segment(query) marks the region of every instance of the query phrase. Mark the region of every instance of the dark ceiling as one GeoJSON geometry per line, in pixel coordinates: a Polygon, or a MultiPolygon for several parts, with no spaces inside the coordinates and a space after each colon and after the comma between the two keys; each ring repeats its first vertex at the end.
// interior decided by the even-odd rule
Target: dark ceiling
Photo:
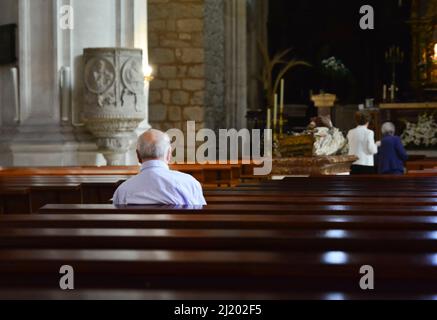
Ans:
{"type": "Polygon", "coordinates": [[[410,74],[410,62],[411,38],[407,21],[410,15],[410,0],[401,0],[402,7],[399,0],[333,0],[329,1],[313,0],[269,0],[269,46],[272,54],[290,47],[294,48],[294,53],[296,57],[310,62],[315,67],[311,69],[301,68],[290,73],[287,77],[288,86],[287,99],[303,103],[308,102],[308,90],[320,90],[323,86],[317,68],[323,59],[333,56],[341,60],[352,73],[353,79],[343,95],[343,103],[360,103],[366,98],[373,98],[380,99],[382,95],[382,85],[391,83],[391,72],[384,59],[384,53],[392,45],[398,45],[405,51],[406,57],[405,62],[398,70],[398,78],[401,94],[406,97],[408,93],[410,74]],[[362,5],[372,5],[375,11],[375,29],[363,31],[359,26],[361,15],[359,11],[362,5]]]}

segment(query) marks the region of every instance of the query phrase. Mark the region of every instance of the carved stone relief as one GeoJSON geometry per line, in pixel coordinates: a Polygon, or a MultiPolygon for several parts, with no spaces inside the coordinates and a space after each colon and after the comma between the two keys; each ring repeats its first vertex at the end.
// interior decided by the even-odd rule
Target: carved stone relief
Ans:
{"type": "Polygon", "coordinates": [[[85,49],[84,56],[85,69],[84,73],[85,97],[84,116],[87,128],[97,139],[97,145],[105,157],[109,165],[123,165],[123,159],[131,147],[136,128],[144,120],[146,107],[145,103],[144,80],[142,72],[142,51],[134,49],[110,48],[98,48],[94,49],[85,49]]]}

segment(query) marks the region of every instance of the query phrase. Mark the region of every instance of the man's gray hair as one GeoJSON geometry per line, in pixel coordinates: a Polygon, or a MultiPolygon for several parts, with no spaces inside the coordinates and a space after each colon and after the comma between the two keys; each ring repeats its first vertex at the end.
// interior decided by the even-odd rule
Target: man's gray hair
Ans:
{"type": "Polygon", "coordinates": [[[395,135],[395,133],[396,129],[394,124],[390,122],[387,122],[382,125],[382,129],[381,130],[383,135],[395,135]]]}
{"type": "Polygon", "coordinates": [[[152,129],[146,132],[138,138],[137,149],[139,155],[142,160],[153,159],[165,159],[171,147],[170,137],[166,134],[158,130],[152,129]]]}

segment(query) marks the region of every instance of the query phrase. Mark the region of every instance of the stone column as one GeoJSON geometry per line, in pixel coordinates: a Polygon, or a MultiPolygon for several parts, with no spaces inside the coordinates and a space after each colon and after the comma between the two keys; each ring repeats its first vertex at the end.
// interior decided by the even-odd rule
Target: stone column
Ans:
{"type": "MultiPolygon", "coordinates": [[[[19,107],[15,106],[14,99],[8,97],[2,105],[2,122],[0,138],[0,166],[14,166],[103,165],[105,162],[93,138],[85,128],[84,123],[83,49],[89,47],[117,47],[138,48],[147,53],[147,0],[14,0],[18,5],[16,21],[18,25],[19,38],[19,107]],[[67,12],[63,10],[67,6],[74,22],[71,28],[63,28],[61,21],[67,12]],[[20,120],[18,124],[8,118],[20,120]],[[18,117],[14,114],[19,111],[18,117]]],[[[0,1],[0,12],[7,12],[12,1],[0,1]]],[[[11,87],[9,78],[0,76],[3,87],[11,87]]],[[[143,121],[148,117],[144,108],[143,121]]],[[[147,127],[146,120],[143,127],[147,127]]]]}
{"type": "Polygon", "coordinates": [[[225,92],[226,120],[228,128],[234,128],[238,129],[246,127],[247,99],[247,22],[246,18],[247,10],[247,5],[246,1],[236,0],[229,0],[225,2],[225,68],[226,72],[225,81],[225,92]]]}
{"type": "Polygon", "coordinates": [[[265,108],[262,104],[264,97],[263,92],[264,90],[263,85],[259,80],[262,71],[263,63],[264,63],[259,49],[258,42],[259,40],[263,43],[268,43],[267,26],[269,9],[268,0],[248,0],[248,10],[247,14],[248,16],[247,47],[248,45],[247,53],[248,75],[248,110],[256,111],[257,110],[261,110],[265,108]]]}

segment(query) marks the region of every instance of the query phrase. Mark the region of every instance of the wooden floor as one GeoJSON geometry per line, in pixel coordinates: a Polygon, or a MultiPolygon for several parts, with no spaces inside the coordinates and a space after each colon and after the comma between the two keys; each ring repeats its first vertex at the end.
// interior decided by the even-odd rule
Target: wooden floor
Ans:
{"type": "Polygon", "coordinates": [[[0,175],[0,299],[115,299],[313,299],[317,300],[344,299],[434,299],[437,295],[437,177],[420,175],[397,177],[376,176],[358,177],[320,177],[287,179],[283,181],[241,181],[236,187],[205,187],[205,196],[209,205],[204,207],[137,206],[131,207],[115,207],[108,202],[114,190],[128,175],[16,175],[0,175]],[[59,290],[59,268],[70,264],[75,270],[75,290],[70,293],[59,290]],[[372,266],[375,273],[375,290],[370,293],[359,287],[361,266],[372,266]]]}

